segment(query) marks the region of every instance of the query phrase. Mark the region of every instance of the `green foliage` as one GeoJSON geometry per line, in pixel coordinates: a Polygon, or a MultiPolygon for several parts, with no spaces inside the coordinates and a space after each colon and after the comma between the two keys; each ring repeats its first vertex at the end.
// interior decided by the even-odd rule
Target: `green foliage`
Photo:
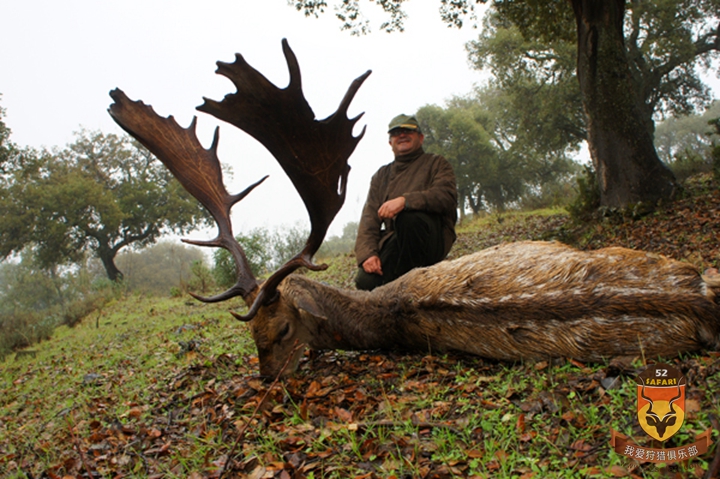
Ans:
{"type": "MultiPolygon", "coordinates": [[[[581,95],[575,72],[577,52],[576,39],[563,35],[552,38],[529,36],[529,32],[538,33],[527,25],[528,20],[524,15],[534,8],[531,3],[515,2],[511,10],[517,17],[504,12],[511,7],[502,4],[489,11],[484,20],[484,27],[478,39],[467,44],[469,59],[477,70],[489,70],[493,75],[485,94],[489,98],[497,97],[498,115],[502,112],[505,122],[514,124],[514,130],[528,146],[535,144],[539,151],[563,152],[569,149],[574,150],[587,136],[581,95]],[[522,22],[521,26],[516,25],[513,20],[522,22]]],[[[575,29],[573,15],[560,15],[552,23],[564,30],[575,29]]],[[[563,1],[563,6],[556,5],[556,10],[569,11],[563,1]]]]}
{"type": "MultiPolygon", "coordinates": [[[[518,99],[512,106],[520,111],[523,123],[530,128],[547,128],[557,130],[559,142],[577,143],[585,137],[585,123],[581,98],[575,77],[577,44],[575,20],[567,0],[542,1],[533,0],[524,2],[496,1],[484,20],[484,28],[478,40],[468,44],[469,57],[477,69],[488,68],[494,75],[493,83],[518,99]]],[[[714,43],[718,33],[713,31],[720,5],[718,1],[697,2],[693,1],[646,0],[626,3],[626,27],[625,44],[637,96],[644,107],[645,121],[651,124],[653,113],[687,114],[708,102],[711,97],[709,88],[699,78],[698,71],[717,57],[718,46],[714,43]]],[[[534,134],[537,138],[551,136],[534,134]]]]}
{"type": "Polygon", "coordinates": [[[456,176],[459,206],[462,218],[467,208],[476,214],[483,210],[494,208],[503,210],[506,204],[516,199],[521,194],[522,182],[517,175],[517,162],[502,162],[499,152],[492,144],[491,133],[486,128],[491,120],[488,113],[478,103],[469,100],[460,105],[463,100],[457,99],[456,104],[443,108],[433,105],[423,106],[416,114],[425,136],[424,148],[429,152],[444,155],[452,165],[456,176]]]}
{"type": "Polygon", "coordinates": [[[577,177],[577,195],[574,201],[568,205],[567,209],[573,219],[579,222],[587,220],[594,217],[600,207],[600,193],[594,169],[590,166],[586,165],[584,168],[584,175],[577,177]]]}
{"type": "Polygon", "coordinates": [[[110,299],[116,297],[119,292],[113,283],[103,285],[94,282],[92,274],[84,267],[69,269],[65,268],[45,269],[40,268],[32,254],[26,254],[17,262],[5,262],[0,264],[0,358],[13,350],[29,346],[36,342],[49,338],[55,328],[59,325],[73,326],[84,317],[104,304],[110,299]]]}
{"type": "Polygon", "coordinates": [[[326,238],[316,256],[323,259],[335,257],[336,256],[353,252],[357,235],[358,222],[348,222],[343,228],[343,233],[339,236],[333,236],[326,238]]]}
{"type": "Polygon", "coordinates": [[[524,37],[530,39],[532,38],[544,43],[561,42],[577,42],[574,13],[566,0],[525,0],[521,2],[501,0],[494,0],[491,7],[498,12],[500,18],[504,19],[509,23],[516,25],[524,37]]]}
{"type": "MultiPolygon", "coordinates": [[[[243,248],[252,271],[257,279],[270,274],[302,250],[310,233],[302,226],[298,224],[291,227],[285,226],[270,232],[267,228],[256,228],[244,234],[240,234],[236,238],[243,248]]],[[[316,257],[326,260],[353,251],[358,226],[357,222],[350,222],[344,226],[342,235],[327,238],[318,252],[316,257]]],[[[212,274],[217,286],[228,287],[234,284],[236,280],[235,264],[229,253],[223,249],[218,249],[213,254],[214,263],[212,274]]]]}
{"type": "MultiPolygon", "coordinates": [[[[240,234],[236,238],[243,248],[252,272],[257,279],[272,272],[302,250],[309,233],[305,228],[299,225],[294,226],[279,228],[272,232],[265,228],[256,228],[245,234],[240,234]]],[[[214,261],[213,276],[217,284],[227,288],[236,282],[235,262],[225,249],[217,249],[214,254],[214,261]]]]}
{"type": "Polygon", "coordinates": [[[690,151],[686,151],[676,156],[672,162],[668,165],[675,176],[679,180],[684,180],[700,173],[710,172],[712,169],[712,162],[710,158],[697,155],[690,151]]]}
{"type": "MultiPolygon", "coordinates": [[[[716,143],[713,147],[711,151],[712,163],[712,167],[713,175],[716,181],[720,182],[720,143],[716,143]]],[[[720,136],[720,117],[715,119],[709,122],[715,129],[715,133],[720,136]]]]}
{"type": "Polygon", "coordinates": [[[453,166],[456,176],[462,218],[467,208],[477,215],[482,211],[503,211],[510,206],[516,206],[523,200],[537,204],[555,201],[551,198],[563,189],[562,184],[568,182],[574,171],[575,165],[566,152],[547,148],[540,137],[533,141],[527,136],[527,132],[508,112],[510,98],[499,90],[482,89],[477,91],[474,98],[455,98],[449,101],[447,107],[424,106],[416,113],[425,135],[425,147],[427,151],[444,155],[453,166]]]}
{"type": "MultiPolygon", "coordinates": [[[[717,57],[719,33],[716,29],[720,4],[718,0],[644,0],[625,3],[625,46],[638,97],[646,108],[645,117],[649,122],[655,110],[674,114],[689,113],[710,99],[710,89],[699,79],[698,72],[709,67],[717,57]]],[[[472,59],[480,69],[489,65],[502,83],[501,71],[517,79],[532,70],[550,79],[550,83],[540,84],[551,93],[555,82],[561,83],[574,76],[577,33],[572,4],[566,0],[494,0],[483,24],[483,32],[479,40],[468,45],[472,59]],[[496,57],[507,57],[504,62],[496,57]],[[518,65],[517,75],[512,71],[518,65]]],[[[339,1],[293,0],[291,4],[307,16],[318,16],[332,5],[343,29],[355,34],[364,34],[370,31],[369,23],[362,14],[361,1],[339,1]]],[[[462,27],[467,19],[476,24],[476,5],[483,2],[467,0],[439,0],[440,18],[450,26],[462,27]]],[[[367,2],[381,7],[388,18],[379,28],[388,31],[403,31],[406,18],[402,0],[383,0],[367,2]]],[[[573,108],[565,104],[563,115],[582,116],[580,100],[577,94],[573,108]]],[[[572,126],[577,133],[583,129],[581,122],[572,126]]],[[[526,100],[535,101],[531,94],[526,100]]]]}
{"type": "Polygon", "coordinates": [[[576,187],[580,171],[582,166],[571,162],[570,166],[572,170],[569,172],[557,175],[539,187],[529,188],[520,199],[519,204],[519,210],[526,211],[539,210],[549,208],[558,208],[565,207],[571,203],[577,194],[576,187]]]}
{"type": "Polygon", "coordinates": [[[272,258],[270,270],[274,270],[288,261],[294,256],[302,251],[309,236],[309,230],[298,222],[295,225],[282,227],[276,229],[270,239],[271,258],[272,258]]]}
{"type": "MultiPolygon", "coordinates": [[[[262,228],[257,228],[245,234],[241,234],[235,237],[242,247],[249,264],[252,272],[255,277],[260,277],[267,273],[269,265],[272,259],[272,254],[269,248],[270,244],[270,235],[266,229],[262,228]]],[[[233,259],[229,252],[223,248],[219,248],[213,253],[214,261],[213,276],[216,282],[219,286],[228,287],[234,284],[236,280],[235,264],[233,259]]]]}
{"type": "Polygon", "coordinates": [[[80,131],[74,144],[59,152],[37,152],[26,150],[16,155],[6,165],[0,183],[0,256],[6,257],[30,247],[43,267],[71,264],[82,260],[86,252],[91,251],[101,260],[110,280],[120,279],[123,275],[114,263],[117,252],[128,246],[145,246],[153,243],[163,234],[169,232],[184,233],[208,219],[209,215],[174,179],[168,170],[142,147],[126,137],[96,132],[80,131]]]}
{"type": "Polygon", "coordinates": [[[205,293],[214,286],[214,281],[212,272],[202,260],[197,260],[192,262],[191,270],[192,276],[188,284],[188,289],[196,292],[205,293]]]}
{"type": "Polygon", "coordinates": [[[36,343],[50,338],[56,325],[45,313],[33,311],[18,311],[12,314],[3,314],[0,323],[0,361],[6,360],[4,358],[15,350],[28,347],[36,343]]]}
{"type": "Polygon", "coordinates": [[[657,125],[655,136],[655,143],[659,156],[673,171],[678,179],[685,179],[697,173],[708,172],[712,170],[713,161],[712,156],[713,147],[719,143],[720,134],[713,131],[713,119],[720,116],[720,101],[716,101],[701,115],[687,115],[682,117],[666,119],[657,125]]]}
{"type": "Polygon", "coordinates": [[[6,166],[5,166],[13,152],[15,147],[10,141],[11,130],[6,125],[3,120],[5,113],[5,109],[0,106],[0,174],[4,173],[6,166]]]}
{"type": "Polygon", "coordinates": [[[124,285],[130,291],[163,295],[168,294],[174,286],[181,291],[186,291],[188,287],[194,288],[196,279],[193,271],[197,262],[203,263],[204,253],[200,248],[186,245],[173,241],[165,240],[145,248],[121,252],[117,258],[117,265],[124,273],[124,285]]]}
{"type": "MultiPolygon", "coordinates": [[[[462,28],[468,21],[473,27],[477,27],[477,5],[485,2],[488,0],[440,0],[438,10],[441,20],[451,27],[462,28]]],[[[369,21],[363,13],[366,7],[362,7],[360,0],[343,0],[335,2],[332,6],[337,19],[341,21],[341,30],[349,31],[351,35],[362,35],[370,33],[372,29],[369,21]]],[[[381,8],[383,17],[378,29],[387,32],[403,32],[405,27],[405,22],[408,16],[403,9],[403,3],[407,0],[371,0],[365,5],[373,5],[381,8]]],[[[325,12],[330,5],[324,0],[291,0],[287,2],[304,15],[317,17],[325,12]]]]}
{"type": "MultiPolygon", "coordinates": [[[[698,71],[708,67],[718,51],[716,26],[720,9],[720,2],[713,0],[699,2],[695,0],[670,1],[666,0],[645,0],[625,3],[625,47],[637,94],[645,107],[648,121],[655,111],[676,114],[688,114],[711,99],[709,87],[701,82],[698,71]]],[[[566,1],[560,0],[545,1],[533,0],[526,2],[498,1],[494,2],[495,12],[489,15],[499,15],[503,21],[518,28],[526,41],[536,40],[540,45],[545,44],[545,48],[533,48],[527,55],[534,60],[541,58],[541,65],[547,67],[555,62],[558,44],[576,44],[574,18],[566,1]]]]}
{"type": "Polygon", "coordinates": [[[712,97],[710,89],[699,77],[699,72],[710,67],[713,61],[717,60],[720,47],[717,26],[720,16],[720,2],[716,0],[647,0],[640,2],[630,2],[626,23],[630,28],[625,40],[633,76],[637,82],[636,87],[649,112],[657,111],[677,115],[691,114],[709,102],[712,97]]]}
{"type": "MultiPolygon", "coordinates": [[[[358,1],[348,1],[344,0],[334,5],[335,17],[342,22],[341,30],[349,31],[351,35],[363,35],[371,32],[371,24],[362,13],[358,1]]],[[[402,0],[371,0],[372,4],[381,8],[386,18],[379,26],[380,30],[388,32],[398,31],[402,32],[407,15],[402,8],[402,0]]],[[[327,2],[323,0],[291,0],[287,2],[294,6],[296,10],[301,11],[306,16],[318,16],[323,13],[328,6],[327,2]]],[[[442,0],[443,4],[447,2],[442,0]]]]}

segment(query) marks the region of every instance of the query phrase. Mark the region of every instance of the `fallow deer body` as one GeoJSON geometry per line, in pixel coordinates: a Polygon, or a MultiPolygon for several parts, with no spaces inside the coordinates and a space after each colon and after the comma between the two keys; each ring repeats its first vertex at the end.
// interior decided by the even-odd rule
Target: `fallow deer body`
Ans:
{"type": "Polygon", "coordinates": [[[241,295],[250,309],[245,316],[234,314],[238,319],[249,322],[259,355],[261,374],[272,377],[281,371],[290,354],[301,355],[295,341],[316,349],[398,349],[416,351],[463,351],[498,360],[539,359],[564,356],[593,362],[618,357],[665,357],[720,345],[720,276],[703,276],[690,265],[652,254],[621,248],[582,252],[558,243],[538,242],[509,243],[412,272],[371,292],[338,289],[292,273],[299,268],[322,269],[311,262],[343,200],[349,167],[347,161],[360,138],[351,134],[357,119],[346,119],[347,107],[369,72],[354,80],[335,114],[318,122],[302,94],[298,62],[286,42],[282,44],[291,75],[287,89],[277,89],[238,55],[234,64],[219,63],[218,72],[231,78],[238,90],[219,102],[207,100],[199,109],[235,125],[256,138],[272,152],[295,185],[308,210],[312,229],[304,249],[262,284],[253,277],[242,249],[233,236],[229,210],[263,180],[237,195],[227,194],[216,154],[218,135],[209,151],[202,147],[195,136],[195,121],[185,130],[171,118],[162,118],[143,103],[130,101],[120,90],[114,90],[110,112],[117,123],[152,151],[214,216],[220,230],[216,240],[190,243],[227,248],[236,261],[237,283],[229,291],[202,301],[220,301],[241,295]]]}

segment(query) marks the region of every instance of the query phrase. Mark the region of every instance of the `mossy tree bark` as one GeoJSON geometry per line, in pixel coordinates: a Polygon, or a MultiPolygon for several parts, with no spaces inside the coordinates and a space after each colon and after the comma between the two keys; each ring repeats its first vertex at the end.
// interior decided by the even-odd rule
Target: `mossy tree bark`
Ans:
{"type": "Polygon", "coordinates": [[[602,206],[622,209],[640,204],[647,208],[652,208],[660,201],[671,197],[677,186],[674,175],[659,159],[653,144],[653,126],[642,112],[642,104],[634,88],[624,46],[623,27],[625,0],[571,0],[577,24],[578,34],[578,59],[577,72],[583,99],[583,104],[587,120],[589,149],[598,179],[602,206]]]}

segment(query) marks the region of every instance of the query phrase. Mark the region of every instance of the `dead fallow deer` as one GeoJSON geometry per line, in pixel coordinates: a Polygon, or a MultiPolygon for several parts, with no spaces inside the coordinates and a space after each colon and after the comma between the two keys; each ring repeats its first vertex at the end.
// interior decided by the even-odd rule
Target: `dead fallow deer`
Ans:
{"type": "Polygon", "coordinates": [[[670,357],[683,352],[718,347],[720,328],[720,276],[702,276],[693,266],[649,253],[620,248],[584,252],[551,242],[519,242],[493,247],[461,258],[414,271],[371,292],[338,289],[294,273],[300,266],[315,270],[324,268],[311,262],[343,201],[349,168],[347,161],[364,132],[354,137],[352,130],[359,117],[347,119],[347,107],[370,71],[353,81],[335,114],[318,122],[303,95],[298,62],[284,39],[283,48],[290,72],[289,87],[278,89],[237,54],[234,64],[218,62],[218,72],[233,81],[238,91],[219,102],[206,99],[198,109],[239,127],[262,143],[276,158],[297,189],[308,210],[312,229],[303,250],[262,283],[252,274],[243,250],[233,236],[229,209],[265,179],[232,196],[225,190],[217,154],[218,129],[210,149],[202,148],[195,134],[196,118],[187,129],[181,128],[172,117],[162,118],[140,101],[130,101],[120,89],[109,93],[114,100],[109,111],[116,122],[157,156],[172,172],[183,186],[209,210],[218,224],[219,235],[212,241],[186,241],[191,244],[227,248],[236,262],[237,282],[229,291],[201,301],[214,302],[242,296],[249,309],[246,315],[232,314],[249,323],[259,356],[261,375],[275,377],[290,358],[292,366],[285,373],[293,371],[301,354],[295,341],[314,349],[438,351],[458,350],[497,360],[542,359],[562,356],[585,361],[599,361],[620,357],[670,357]]]}

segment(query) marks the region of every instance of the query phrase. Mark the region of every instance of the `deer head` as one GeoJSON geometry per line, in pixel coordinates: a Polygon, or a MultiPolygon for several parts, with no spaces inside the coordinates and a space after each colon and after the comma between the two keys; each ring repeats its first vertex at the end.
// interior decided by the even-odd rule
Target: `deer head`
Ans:
{"type": "Polygon", "coordinates": [[[646,420],[649,426],[653,427],[657,430],[658,437],[662,439],[668,427],[671,427],[675,425],[677,420],[677,413],[673,404],[677,400],[682,396],[680,385],[677,386],[678,394],[669,400],[668,405],[669,411],[661,417],[655,412],[653,411],[654,403],[652,399],[645,395],[645,383],[643,379],[643,385],[641,391],[641,397],[647,401],[648,401],[650,406],[646,412],[646,420]]]}
{"type": "Polygon", "coordinates": [[[193,295],[201,301],[215,302],[241,296],[249,308],[245,315],[233,314],[240,321],[252,321],[262,309],[273,309],[256,321],[252,328],[262,365],[269,355],[268,349],[277,339],[294,333],[288,324],[268,324],[268,318],[277,318],[279,312],[290,316],[299,314],[296,308],[289,308],[279,297],[278,287],[284,278],[302,266],[315,270],[325,269],[327,265],[314,265],[312,258],[322,244],[328,228],[344,201],[349,170],[348,159],[366,130],[353,137],[352,129],[362,114],[348,120],[347,109],[358,89],[371,72],[368,71],[353,81],[335,113],[323,120],[318,121],[303,95],[298,61],[286,41],[282,40],[282,46],[290,74],[289,84],[284,90],[275,86],[237,54],[234,63],[218,62],[217,72],[233,82],[238,90],[221,101],[207,100],[196,109],[210,114],[239,128],[254,137],[272,153],[292,182],[303,200],[310,218],[311,230],[303,249],[262,283],[254,277],[241,246],[234,238],[230,216],[230,209],[265,179],[261,179],[240,193],[232,195],[225,189],[217,153],[219,136],[217,128],[212,145],[208,150],[197,141],[195,117],[187,129],[180,127],[172,116],[164,118],[156,114],[151,107],[139,101],[131,101],[119,88],[109,92],[114,101],[108,111],[116,122],[160,159],[186,189],[208,209],[218,225],[218,237],[208,241],[182,240],[200,246],[222,247],[228,250],[235,260],[237,283],[225,292],[209,298],[193,295]]]}

